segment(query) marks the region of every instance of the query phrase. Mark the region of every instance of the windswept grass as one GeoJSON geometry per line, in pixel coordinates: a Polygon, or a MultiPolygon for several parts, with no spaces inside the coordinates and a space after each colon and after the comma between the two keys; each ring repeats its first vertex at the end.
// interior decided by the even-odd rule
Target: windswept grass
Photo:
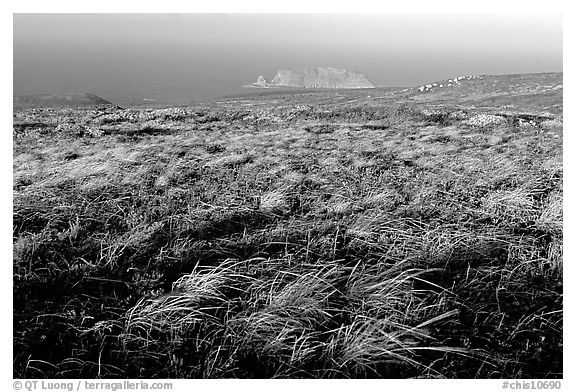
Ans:
{"type": "Polygon", "coordinates": [[[338,261],[322,264],[288,264],[287,260],[249,259],[241,262],[230,260],[203,271],[196,270],[175,282],[173,291],[161,297],[143,300],[130,310],[122,337],[127,349],[148,357],[160,355],[165,362],[178,351],[177,366],[168,368],[155,376],[216,377],[338,377],[415,376],[422,371],[440,373],[421,362],[420,355],[441,357],[449,354],[489,360],[484,352],[444,346],[430,335],[431,328],[439,326],[458,315],[458,309],[428,305],[426,291],[414,289],[414,282],[428,271],[409,270],[399,266],[366,265],[344,266],[338,261]]]}
{"type": "Polygon", "coordinates": [[[502,120],[501,108],[480,109],[423,101],[419,105],[359,97],[291,96],[280,99],[270,94],[257,99],[193,108],[151,109],[102,108],[84,111],[31,109],[14,112],[14,377],[243,377],[402,378],[407,377],[562,378],[562,241],[562,118],[558,115],[534,124],[502,120]]]}

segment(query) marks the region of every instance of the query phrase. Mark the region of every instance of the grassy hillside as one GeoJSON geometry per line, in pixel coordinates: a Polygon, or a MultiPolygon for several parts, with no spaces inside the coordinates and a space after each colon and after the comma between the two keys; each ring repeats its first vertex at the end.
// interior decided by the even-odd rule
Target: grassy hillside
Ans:
{"type": "Polygon", "coordinates": [[[562,378],[562,115],[561,73],[548,90],[538,78],[526,78],[523,91],[507,95],[481,87],[494,83],[490,77],[468,80],[464,100],[462,86],[438,92],[412,89],[264,94],[231,98],[203,106],[159,109],[124,109],[108,106],[82,110],[22,109],[14,112],[14,377],[368,377],[401,378],[407,377],[562,378]]]}
{"type": "Polygon", "coordinates": [[[92,94],[78,93],[71,93],[69,94],[42,94],[30,95],[14,96],[13,103],[15,108],[69,108],[88,107],[111,104],[110,102],[102,98],[92,94]]]}

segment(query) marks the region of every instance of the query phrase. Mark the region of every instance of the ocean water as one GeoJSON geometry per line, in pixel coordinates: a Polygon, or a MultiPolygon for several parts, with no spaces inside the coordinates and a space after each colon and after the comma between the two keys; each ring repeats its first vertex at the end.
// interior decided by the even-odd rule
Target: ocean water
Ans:
{"type": "Polygon", "coordinates": [[[119,85],[117,89],[107,89],[98,94],[99,86],[95,86],[90,90],[97,95],[113,103],[121,106],[142,105],[185,105],[205,102],[209,102],[223,96],[257,92],[255,89],[246,88],[236,81],[211,82],[193,81],[184,81],[166,82],[144,81],[137,83],[131,83],[124,86],[119,85]]]}
{"type": "Polygon", "coordinates": [[[249,77],[227,76],[220,79],[214,76],[209,77],[203,72],[185,72],[159,68],[152,72],[133,72],[122,70],[92,69],[88,66],[81,69],[64,64],[51,67],[49,71],[45,69],[36,70],[29,66],[14,70],[14,95],[89,93],[96,95],[118,105],[184,105],[201,102],[207,102],[222,96],[248,93],[258,91],[242,86],[253,82],[249,77]]]}
{"type": "Polygon", "coordinates": [[[249,93],[256,90],[242,86],[254,82],[261,73],[274,75],[277,65],[251,57],[249,53],[236,52],[229,48],[191,49],[171,46],[167,47],[148,45],[126,48],[116,45],[84,46],[72,41],[69,45],[55,44],[22,44],[14,47],[14,76],[13,81],[14,95],[45,94],[90,93],[99,96],[119,105],[157,104],[184,105],[194,102],[210,101],[221,96],[249,93]]]}

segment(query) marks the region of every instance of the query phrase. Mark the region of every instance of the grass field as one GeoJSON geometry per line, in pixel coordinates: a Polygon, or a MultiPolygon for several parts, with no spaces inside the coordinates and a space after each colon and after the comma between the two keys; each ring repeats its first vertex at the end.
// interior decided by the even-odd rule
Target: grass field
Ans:
{"type": "Polygon", "coordinates": [[[562,73],[464,79],[460,86],[421,93],[414,89],[331,91],[240,96],[194,107],[124,109],[111,106],[85,109],[14,108],[13,169],[14,377],[216,378],[233,377],[407,378],[562,378],[562,243],[562,73]]]}

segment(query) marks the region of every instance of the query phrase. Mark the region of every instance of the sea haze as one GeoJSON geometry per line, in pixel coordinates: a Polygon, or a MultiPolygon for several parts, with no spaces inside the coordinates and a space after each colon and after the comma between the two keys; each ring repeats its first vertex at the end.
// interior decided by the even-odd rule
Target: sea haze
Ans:
{"type": "Polygon", "coordinates": [[[255,81],[260,74],[271,79],[279,68],[296,68],[308,66],[331,66],[363,72],[374,84],[381,86],[410,86],[467,74],[493,74],[562,71],[562,28],[560,15],[390,15],[267,15],[187,14],[183,15],[137,14],[15,14],[14,19],[14,95],[44,93],[92,93],[118,104],[158,103],[181,104],[254,91],[241,86],[255,81]]]}
{"type": "Polygon", "coordinates": [[[128,49],[112,45],[88,48],[77,43],[71,43],[65,47],[35,48],[31,45],[20,49],[21,53],[15,56],[18,60],[14,69],[14,86],[15,94],[90,92],[118,104],[154,102],[176,104],[184,104],[192,101],[210,99],[221,95],[242,93],[248,91],[242,85],[254,78],[246,65],[233,69],[224,65],[221,55],[213,48],[190,50],[168,46],[152,48],[146,45],[133,45],[128,49]]]}

